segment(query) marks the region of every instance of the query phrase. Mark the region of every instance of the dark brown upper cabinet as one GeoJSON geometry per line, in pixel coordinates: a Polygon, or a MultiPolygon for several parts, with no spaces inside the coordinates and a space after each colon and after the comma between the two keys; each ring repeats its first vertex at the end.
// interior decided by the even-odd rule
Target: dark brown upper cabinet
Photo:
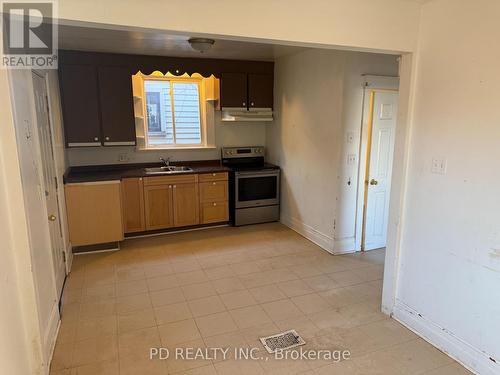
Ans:
{"type": "Polygon", "coordinates": [[[118,67],[98,67],[99,96],[101,112],[101,121],[104,146],[136,145],[135,122],[133,108],[133,102],[132,81],[129,69],[118,67]]]}
{"type": "Polygon", "coordinates": [[[65,132],[66,145],[69,147],[88,146],[100,146],[102,141],[99,106],[98,99],[98,86],[96,69],[94,66],[82,65],[69,65],[60,67],[60,81],[65,132]]]}
{"type": "Polygon", "coordinates": [[[223,73],[220,80],[220,97],[222,109],[227,108],[243,108],[247,109],[258,108],[273,108],[273,75],[269,74],[223,73]]]}
{"type": "Polygon", "coordinates": [[[220,97],[221,105],[222,109],[227,108],[247,108],[248,104],[247,97],[247,73],[222,73],[220,80],[220,97]]]}
{"type": "Polygon", "coordinates": [[[267,74],[248,74],[248,107],[251,109],[273,108],[273,90],[274,80],[273,75],[267,74]]]}

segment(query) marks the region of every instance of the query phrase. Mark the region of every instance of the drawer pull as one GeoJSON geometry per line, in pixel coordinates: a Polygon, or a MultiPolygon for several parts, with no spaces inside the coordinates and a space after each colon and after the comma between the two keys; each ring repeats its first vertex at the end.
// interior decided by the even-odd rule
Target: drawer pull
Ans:
{"type": "Polygon", "coordinates": [[[212,185],[216,185],[216,182],[213,182],[212,185]]]}
{"type": "Polygon", "coordinates": [[[172,185],[167,186],[171,189],[172,187],[172,185]]]}
{"type": "Polygon", "coordinates": [[[213,206],[216,206],[217,204],[218,203],[213,203],[213,206]]]}
{"type": "Polygon", "coordinates": [[[211,175],[215,177],[216,175],[216,173],[211,173],[213,174],[211,175]]]}

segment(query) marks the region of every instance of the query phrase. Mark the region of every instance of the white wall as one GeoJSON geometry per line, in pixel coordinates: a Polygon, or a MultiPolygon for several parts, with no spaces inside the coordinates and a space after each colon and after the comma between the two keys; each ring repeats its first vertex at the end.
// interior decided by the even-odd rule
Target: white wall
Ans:
{"type": "Polygon", "coordinates": [[[151,1],[119,0],[60,0],[58,4],[59,17],[63,19],[114,25],[126,25],[156,29],[172,30],[191,35],[199,34],[228,35],[241,39],[255,39],[262,38],[275,41],[294,41],[305,45],[316,44],[363,49],[376,49],[388,51],[413,51],[416,46],[420,5],[417,0],[313,0],[306,3],[299,0],[258,0],[250,1],[216,0],[207,2],[187,0],[151,1]]]}
{"type": "Polygon", "coordinates": [[[354,239],[358,164],[347,166],[347,153],[359,153],[359,141],[361,125],[363,82],[363,73],[396,75],[398,68],[396,57],[363,53],[320,50],[310,50],[277,59],[275,66],[275,122],[269,126],[267,135],[268,159],[282,167],[282,222],[304,234],[328,250],[334,251],[334,237],[354,239]],[[354,133],[355,141],[347,146],[347,131],[354,133]],[[350,186],[346,183],[350,176],[352,182],[350,186]],[[338,222],[334,231],[334,220],[338,222]]]}
{"type": "Polygon", "coordinates": [[[500,374],[500,193],[500,118],[498,107],[500,100],[499,44],[500,36],[500,3],[496,0],[457,1],[451,0],[439,0],[426,4],[423,9],[417,68],[414,106],[403,232],[395,317],[404,321],[442,348],[481,374],[500,374]],[[445,175],[431,174],[431,160],[435,157],[447,159],[447,170],[445,175]]]}
{"type": "Polygon", "coordinates": [[[220,159],[220,147],[225,146],[239,146],[266,145],[266,127],[270,125],[267,123],[240,123],[224,122],[220,121],[221,115],[221,111],[215,111],[215,148],[208,149],[176,150],[166,150],[162,151],[150,150],[146,151],[140,150],[136,150],[134,146],[116,147],[70,148],[66,150],[69,165],[72,166],[125,163],[118,160],[120,155],[126,154],[128,159],[127,163],[158,162],[160,156],[165,157],[171,157],[171,161],[210,160],[220,159]]]}

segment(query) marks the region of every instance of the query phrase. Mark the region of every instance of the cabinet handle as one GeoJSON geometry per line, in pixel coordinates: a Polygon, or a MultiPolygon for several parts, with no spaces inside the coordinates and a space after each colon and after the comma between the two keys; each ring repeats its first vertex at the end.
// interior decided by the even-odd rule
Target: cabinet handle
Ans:
{"type": "Polygon", "coordinates": [[[139,178],[139,181],[142,181],[143,179],[144,178],[139,178]]]}
{"type": "Polygon", "coordinates": [[[171,189],[172,187],[172,185],[167,186],[171,189]]]}
{"type": "Polygon", "coordinates": [[[213,203],[213,206],[216,206],[217,204],[218,203],[213,203]]]}
{"type": "Polygon", "coordinates": [[[241,104],[244,106],[246,106],[246,103],[244,102],[241,104]]]}
{"type": "Polygon", "coordinates": [[[174,190],[176,187],[176,185],[173,185],[174,190]]]}
{"type": "Polygon", "coordinates": [[[96,137],[95,136],[94,141],[98,141],[99,139],[100,138],[96,137]]]}
{"type": "Polygon", "coordinates": [[[254,102],[251,102],[251,106],[254,106],[254,102]]]}
{"type": "Polygon", "coordinates": [[[216,185],[216,182],[211,183],[214,185],[216,185]]]}
{"type": "Polygon", "coordinates": [[[211,175],[215,177],[216,175],[216,173],[211,173],[213,174],[211,175]]]}
{"type": "Polygon", "coordinates": [[[105,140],[108,141],[110,140],[110,137],[105,137],[105,140]]]}

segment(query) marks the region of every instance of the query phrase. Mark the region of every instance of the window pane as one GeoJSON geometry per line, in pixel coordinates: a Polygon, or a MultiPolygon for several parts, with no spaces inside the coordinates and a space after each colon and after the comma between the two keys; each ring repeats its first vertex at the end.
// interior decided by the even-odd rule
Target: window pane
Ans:
{"type": "Polygon", "coordinates": [[[170,82],[166,81],[146,80],[144,84],[146,99],[148,134],[148,144],[155,145],[174,144],[174,140],[171,103],[170,90],[170,82]]]}
{"type": "Polygon", "coordinates": [[[201,144],[200,110],[199,93],[199,87],[197,83],[187,82],[185,83],[173,82],[174,104],[174,116],[175,122],[176,144],[201,144]]]}

